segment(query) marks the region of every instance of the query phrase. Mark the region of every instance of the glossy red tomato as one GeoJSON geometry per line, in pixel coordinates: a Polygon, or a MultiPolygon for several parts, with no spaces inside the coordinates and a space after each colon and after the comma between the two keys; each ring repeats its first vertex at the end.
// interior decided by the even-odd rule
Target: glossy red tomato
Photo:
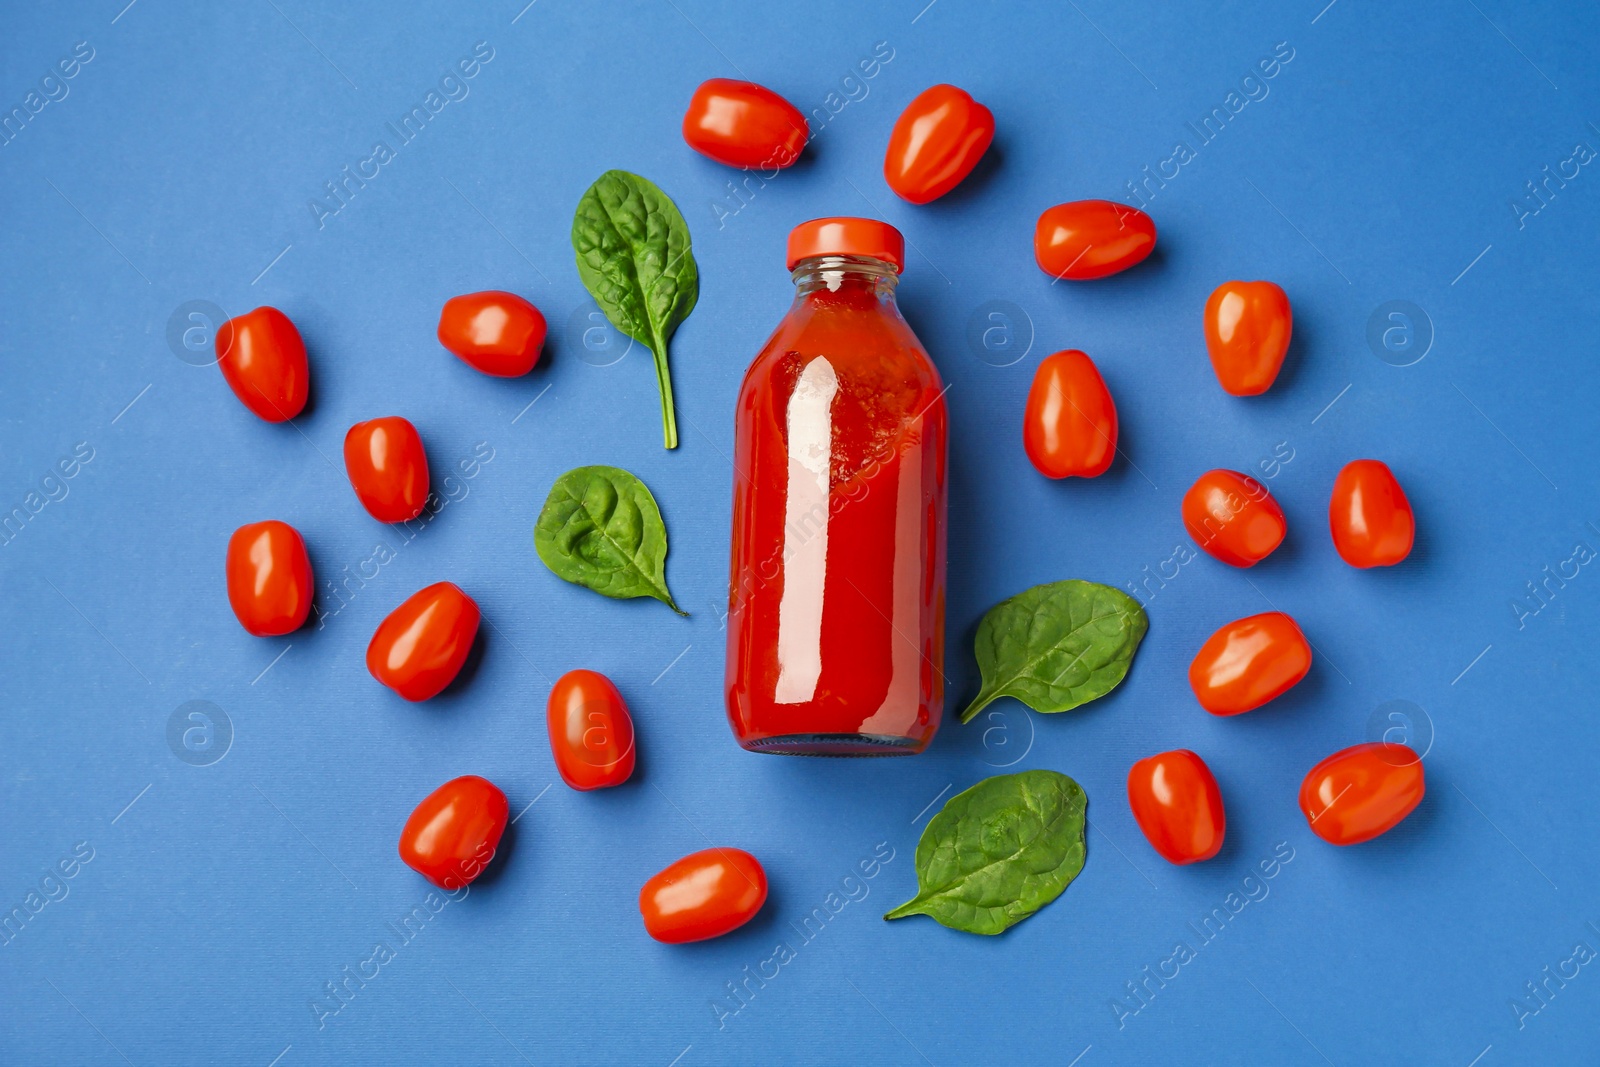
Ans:
{"type": "Polygon", "coordinates": [[[1395,565],[1405,559],[1412,549],[1414,537],[1414,519],[1411,507],[1397,479],[1385,464],[1378,460],[1362,459],[1347,464],[1336,477],[1329,508],[1331,532],[1336,549],[1345,562],[1360,568],[1395,565]]]}
{"type": "Polygon", "coordinates": [[[424,588],[403,602],[381,622],[369,644],[365,661],[372,676],[410,702],[432,698],[450,684],[464,664],[480,624],[480,610],[474,601],[451,582],[440,582],[424,588]]]}
{"type": "Polygon", "coordinates": [[[749,921],[760,910],[768,895],[768,885],[764,870],[754,856],[737,848],[711,848],[685,856],[649,879],[640,891],[639,905],[647,932],[658,941],[675,944],[704,940],[725,934],[749,921]]]}
{"type": "Polygon", "coordinates": [[[1275,611],[1235,620],[1223,626],[1206,640],[1189,667],[1189,682],[1200,704],[1213,715],[1230,716],[1253,710],[1280,696],[1304,678],[1311,666],[1313,650],[1291,616],[1275,611]]]}
{"type": "Polygon", "coordinates": [[[1169,862],[1182,865],[1206,860],[1216,855],[1224,841],[1226,819],[1221,794],[1212,772],[1200,757],[1190,750],[1175,750],[1148,757],[1133,764],[1128,777],[1129,802],[1136,821],[1154,849],[1169,862]]]}
{"type": "Polygon", "coordinates": [[[573,789],[586,790],[615,786],[627,781],[635,767],[634,731],[630,715],[620,692],[606,675],[581,669],[566,672],[552,688],[547,705],[547,724],[553,756],[562,779],[573,789]]]}
{"type": "Polygon", "coordinates": [[[255,636],[280,636],[298,629],[306,619],[313,602],[313,572],[302,536],[291,526],[275,519],[243,525],[230,536],[226,558],[226,578],[228,597],[234,613],[245,630],[255,636]]]}
{"type": "Polygon", "coordinates": [[[1105,277],[1127,269],[1143,261],[1154,250],[1157,234],[1151,216],[1135,208],[1111,201],[1092,199],[1055,205],[1042,213],[1036,225],[1034,248],[1037,263],[1047,274],[1067,280],[1091,280],[1105,277]]]}
{"type": "Polygon", "coordinates": [[[949,192],[972,171],[992,142],[995,129],[993,113],[963,90],[944,83],[925,90],[910,102],[893,126],[884,164],[885,179],[892,190],[904,200],[923,205],[949,192]]]}
{"type": "Polygon", "coordinates": [[[357,423],[347,433],[344,444],[344,457],[350,482],[364,508],[378,521],[389,523],[406,521],[417,517],[423,509],[429,493],[429,475],[423,443],[415,427],[403,417],[390,416],[357,423]]]}
{"type": "Polygon", "coordinates": [[[1263,484],[1246,475],[1223,468],[1204,473],[1186,493],[1182,502],[1182,518],[1187,531],[1201,548],[1217,559],[1237,567],[1250,567],[1274,551],[1286,535],[1286,521],[1283,511],[1263,484]]]}
{"type": "Polygon", "coordinates": [[[1287,295],[1278,285],[1266,281],[1229,281],[1218,287],[1209,298],[1205,309],[1204,334],[1214,371],[1224,391],[1236,396],[1257,395],[1266,391],[1277,377],[1290,341],[1292,329],[1292,313],[1287,295]]]}
{"type": "Polygon", "coordinates": [[[485,374],[501,377],[516,377],[528,373],[538,362],[547,333],[546,319],[536,307],[521,297],[509,292],[491,290],[454,297],[447,301],[442,310],[437,332],[440,343],[464,362],[485,374]]]}
{"type": "Polygon", "coordinates": [[[1386,742],[1369,742],[1344,749],[1319,762],[1306,776],[1300,789],[1299,804],[1314,834],[1335,845],[1350,845],[1367,841],[1390,830],[1414,810],[1426,793],[1421,757],[1408,746],[1386,742]]]}
{"type": "Polygon", "coordinates": [[[261,419],[273,423],[286,421],[298,415],[306,404],[309,388],[309,369],[305,347],[299,332],[289,318],[276,308],[265,306],[226,321],[217,331],[214,342],[219,366],[226,381],[241,402],[261,419]]]}
{"type": "Polygon", "coordinates": [[[404,862],[436,886],[453,891],[471,883],[491,861],[508,822],[509,806],[506,796],[496,785],[481,777],[468,774],[445,783],[420,802],[406,822],[399,841],[399,853],[404,862]]]}
{"type": "Polygon", "coordinates": [[[1033,380],[1025,408],[1023,434],[1025,450],[1034,467],[1050,478],[1099,476],[1109,468],[1116,454],[1117,414],[1111,395],[1091,358],[1081,351],[1071,350],[1054,353],[1042,360],[1033,380]]]}
{"type": "Polygon", "coordinates": [[[808,138],[809,126],[803,114],[783,97],[757,83],[715,77],[702,83],[694,92],[682,123],[683,137],[690,147],[717,162],[743,168],[783,168],[795,163],[808,138]]]}

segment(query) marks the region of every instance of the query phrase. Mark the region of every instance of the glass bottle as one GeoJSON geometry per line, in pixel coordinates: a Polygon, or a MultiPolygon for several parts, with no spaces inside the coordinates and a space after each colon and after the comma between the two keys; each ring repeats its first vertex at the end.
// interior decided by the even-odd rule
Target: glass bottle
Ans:
{"type": "Polygon", "coordinates": [[[938,728],[942,711],[947,416],[940,374],[897,308],[894,293],[904,262],[904,239],[895,228],[874,219],[830,218],[802,223],[789,236],[787,262],[797,289],[794,303],[744,377],[737,404],[726,693],[727,714],[739,744],[750,751],[808,755],[901,755],[922,752],[938,728]]]}

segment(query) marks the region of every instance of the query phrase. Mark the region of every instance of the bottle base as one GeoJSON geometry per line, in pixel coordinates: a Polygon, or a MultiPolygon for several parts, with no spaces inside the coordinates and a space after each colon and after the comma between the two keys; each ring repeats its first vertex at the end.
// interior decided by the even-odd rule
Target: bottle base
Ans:
{"type": "Polygon", "coordinates": [[[792,734],[754,738],[740,741],[741,747],[752,752],[797,756],[870,757],[915,755],[925,748],[926,740],[900,736],[860,734],[792,734]]]}

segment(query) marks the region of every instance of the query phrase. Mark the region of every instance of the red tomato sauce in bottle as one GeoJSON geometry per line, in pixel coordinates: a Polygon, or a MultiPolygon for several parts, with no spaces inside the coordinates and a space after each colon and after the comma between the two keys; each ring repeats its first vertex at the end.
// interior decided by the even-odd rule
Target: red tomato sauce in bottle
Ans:
{"type": "Polygon", "coordinates": [[[876,220],[834,218],[803,223],[790,234],[787,259],[797,290],[791,309],[746,373],[737,402],[726,700],[732,731],[746,750],[803,755],[898,755],[922,752],[938,728],[942,711],[947,416],[940,374],[895,305],[894,291],[904,260],[902,235],[876,220]]]}

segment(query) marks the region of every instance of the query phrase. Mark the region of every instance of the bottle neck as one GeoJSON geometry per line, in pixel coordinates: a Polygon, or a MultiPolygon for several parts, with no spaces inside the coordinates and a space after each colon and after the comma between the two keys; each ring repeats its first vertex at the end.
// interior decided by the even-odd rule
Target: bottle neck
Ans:
{"type": "Polygon", "coordinates": [[[810,257],[800,260],[792,271],[798,300],[819,293],[843,294],[868,294],[884,302],[893,303],[898,276],[892,264],[880,259],[859,256],[831,255],[810,257]]]}

